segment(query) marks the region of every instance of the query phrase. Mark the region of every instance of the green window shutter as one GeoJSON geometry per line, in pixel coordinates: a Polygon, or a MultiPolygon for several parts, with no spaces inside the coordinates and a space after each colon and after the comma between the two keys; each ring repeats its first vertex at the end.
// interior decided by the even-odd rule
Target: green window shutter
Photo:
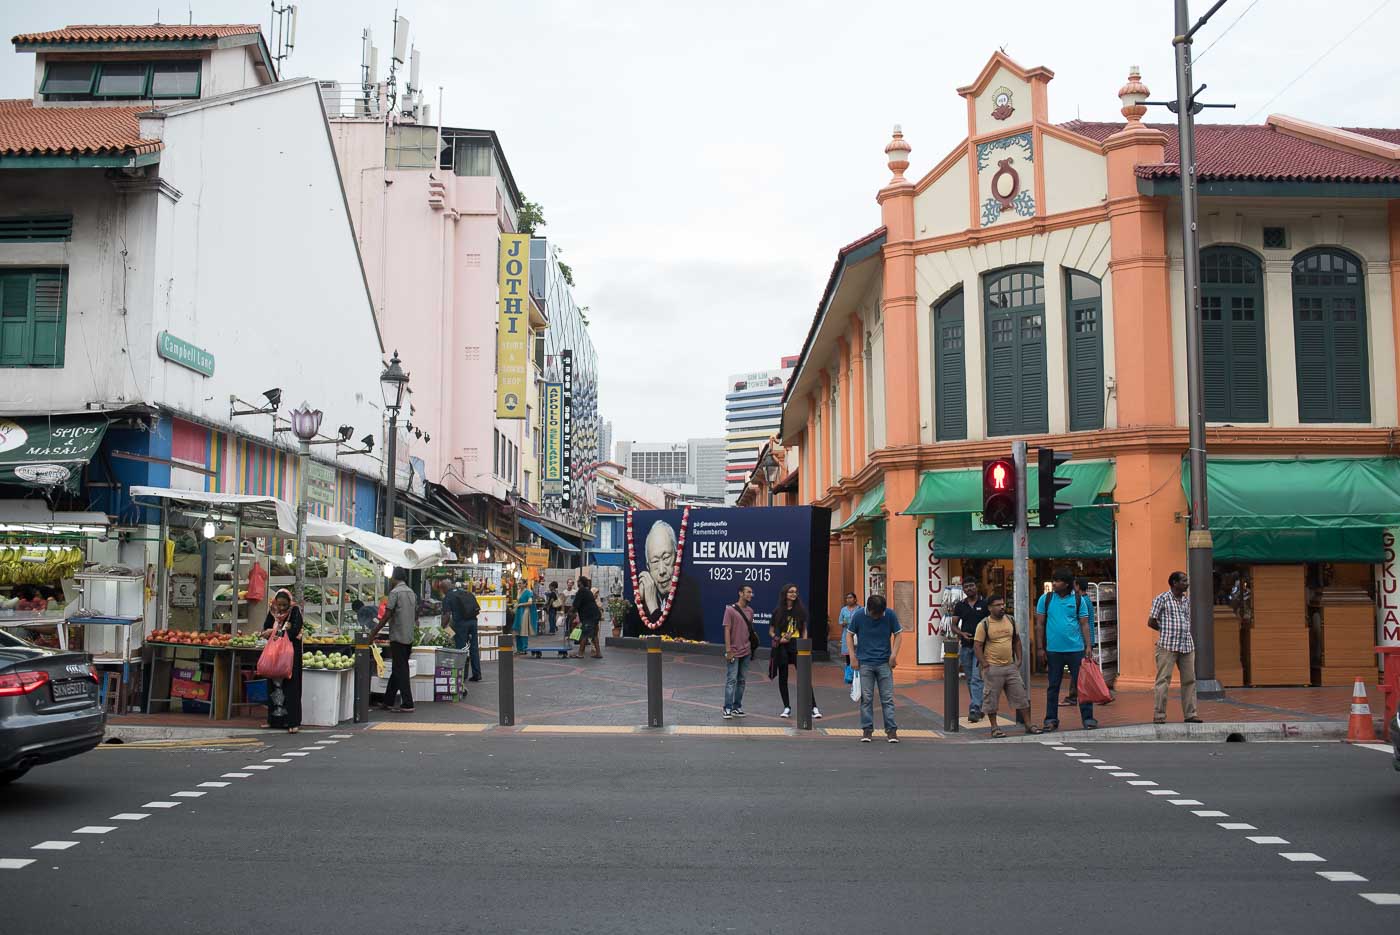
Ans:
{"type": "Polygon", "coordinates": [[[62,269],[10,271],[0,276],[0,367],[63,367],[66,333],[66,274],[62,269]]]}
{"type": "Polygon", "coordinates": [[[1045,338],[1044,281],[1039,265],[1012,268],[987,275],[985,282],[988,435],[995,435],[1048,432],[1048,395],[1045,338]]]}
{"type": "Polygon", "coordinates": [[[1103,314],[1100,283],[1088,276],[1074,270],[1067,273],[1066,294],[1068,300],[1067,341],[1069,387],[1069,426],[1071,431],[1102,429],[1104,425],[1104,370],[1102,336],[1103,314]]]}
{"type": "Polygon", "coordinates": [[[1268,396],[1262,270],[1258,259],[1247,251],[1232,247],[1214,247],[1201,251],[1201,322],[1206,418],[1211,421],[1236,422],[1262,422],[1268,419],[1268,396]]]}
{"type": "Polygon", "coordinates": [[[967,438],[964,297],[960,290],[938,304],[934,309],[936,413],[936,440],[962,440],[967,438]]]}
{"type": "Polygon", "coordinates": [[[1299,418],[1304,422],[1370,422],[1369,379],[1364,288],[1361,263],[1355,256],[1335,248],[1321,248],[1300,254],[1293,263],[1293,284],[1295,356],[1297,362],[1299,418]]]}

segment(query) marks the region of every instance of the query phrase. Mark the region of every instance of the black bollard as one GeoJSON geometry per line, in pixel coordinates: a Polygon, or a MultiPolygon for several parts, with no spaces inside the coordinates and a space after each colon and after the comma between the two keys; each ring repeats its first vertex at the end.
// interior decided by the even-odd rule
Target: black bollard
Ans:
{"type": "Polygon", "coordinates": [[[662,670],[663,657],[660,636],[645,637],[647,669],[648,728],[659,728],[663,726],[662,670]]]}
{"type": "Polygon", "coordinates": [[[374,673],[374,661],[367,636],[356,642],[353,681],[353,723],[368,723],[371,689],[371,679],[374,673]]]}
{"type": "Polygon", "coordinates": [[[510,641],[510,634],[502,632],[498,651],[499,717],[498,721],[501,726],[511,726],[515,725],[513,670],[514,648],[510,641]]]}
{"type": "Polygon", "coordinates": [[[813,730],[812,710],[814,706],[814,700],[812,680],[812,639],[799,638],[797,642],[797,704],[798,710],[797,725],[799,730],[813,730]]]}
{"type": "Polygon", "coordinates": [[[944,642],[944,666],[943,670],[945,687],[944,716],[944,730],[950,732],[958,732],[960,727],[959,661],[958,641],[955,637],[944,642]]]}

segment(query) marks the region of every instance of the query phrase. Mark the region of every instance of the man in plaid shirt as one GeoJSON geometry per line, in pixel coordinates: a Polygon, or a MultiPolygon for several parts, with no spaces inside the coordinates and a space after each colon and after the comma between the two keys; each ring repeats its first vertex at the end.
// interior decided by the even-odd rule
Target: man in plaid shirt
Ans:
{"type": "Polygon", "coordinates": [[[1156,673],[1154,692],[1154,723],[1159,724],[1166,722],[1167,698],[1174,666],[1180,674],[1184,720],[1188,723],[1201,723],[1196,707],[1196,676],[1194,667],[1195,649],[1191,628],[1188,575],[1177,570],[1168,577],[1169,590],[1158,595],[1153,602],[1148,626],[1159,632],[1155,651],[1156,673]]]}

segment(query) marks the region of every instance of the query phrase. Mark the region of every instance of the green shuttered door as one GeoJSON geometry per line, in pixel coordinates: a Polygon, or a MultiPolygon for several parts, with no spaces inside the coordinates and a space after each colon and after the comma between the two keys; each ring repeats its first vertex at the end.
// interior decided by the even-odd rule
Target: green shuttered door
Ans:
{"type": "Polygon", "coordinates": [[[1048,431],[1044,293],[1043,277],[1039,265],[998,271],[985,279],[986,301],[988,435],[994,435],[1043,433],[1048,431]]]}
{"type": "Polygon", "coordinates": [[[1104,424],[1104,372],[1102,334],[1102,300],[1100,283],[1089,275],[1069,270],[1066,276],[1069,401],[1070,431],[1101,429],[1104,424]]]}
{"type": "Polygon", "coordinates": [[[1262,422],[1268,419],[1268,395],[1262,273],[1258,259],[1243,249],[1229,247],[1214,247],[1201,251],[1201,316],[1206,418],[1211,421],[1230,422],[1262,422]]]}
{"type": "Polygon", "coordinates": [[[1299,415],[1302,422],[1370,422],[1369,383],[1364,292],[1360,261],[1354,256],[1331,247],[1301,253],[1294,261],[1292,273],[1299,415]]]}
{"type": "Polygon", "coordinates": [[[937,439],[941,441],[967,439],[964,309],[964,294],[959,290],[935,306],[934,313],[937,439]]]}

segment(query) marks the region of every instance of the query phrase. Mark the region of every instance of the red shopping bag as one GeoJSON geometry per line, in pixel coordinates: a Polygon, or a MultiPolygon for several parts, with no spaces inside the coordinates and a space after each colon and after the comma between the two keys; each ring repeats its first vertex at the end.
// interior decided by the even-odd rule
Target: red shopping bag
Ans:
{"type": "Polygon", "coordinates": [[[286,679],[291,677],[293,670],[293,658],[294,648],[289,638],[278,630],[269,640],[259,658],[256,668],[256,674],[261,677],[273,679],[286,679]]]}
{"type": "Polygon", "coordinates": [[[1110,702],[1112,697],[1098,663],[1090,658],[1086,657],[1081,664],[1077,685],[1078,699],[1080,703],[1103,704],[1110,702]]]}

